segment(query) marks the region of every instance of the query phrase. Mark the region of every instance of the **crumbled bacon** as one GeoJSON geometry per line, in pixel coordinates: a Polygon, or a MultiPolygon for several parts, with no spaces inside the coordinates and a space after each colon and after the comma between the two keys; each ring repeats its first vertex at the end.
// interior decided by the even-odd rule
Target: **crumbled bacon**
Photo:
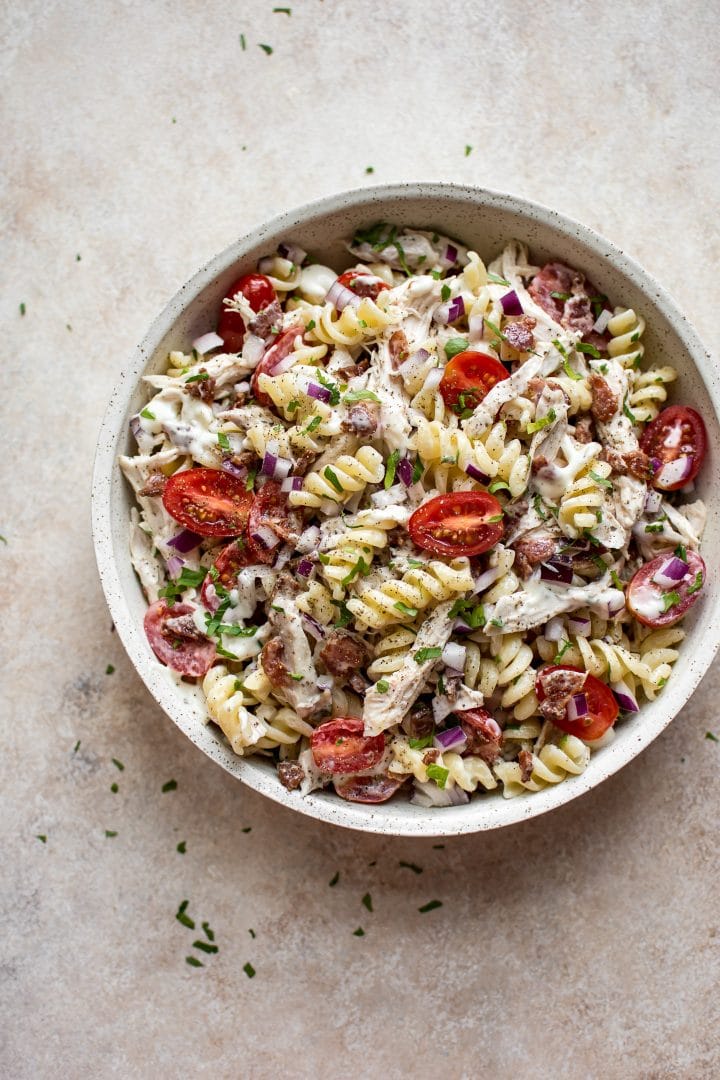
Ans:
{"type": "Polygon", "coordinates": [[[535,341],[533,330],[536,325],[536,319],[531,316],[523,316],[514,321],[506,323],[503,329],[504,336],[508,344],[514,349],[521,352],[529,351],[533,348],[535,341]]]}
{"type": "Polygon", "coordinates": [[[377,429],[379,420],[379,405],[372,402],[361,402],[353,405],[349,409],[347,419],[342,422],[342,429],[364,437],[373,436],[377,429]]]}
{"type": "Polygon", "coordinates": [[[540,678],[542,689],[545,696],[539,707],[540,711],[544,718],[554,722],[563,718],[568,702],[573,695],[580,692],[586,681],[586,673],[582,672],[558,668],[554,671],[543,673],[540,678]]]}
{"type": "Polygon", "coordinates": [[[435,748],[430,748],[423,754],[423,764],[427,765],[434,764],[440,756],[440,750],[435,748]]]}
{"type": "Polygon", "coordinates": [[[593,422],[591,417],[584,416],[576,420],[574,437],[578,443],[585,444],[592,442],[594,437],[593,422]]]}
{"type": "Polygon", "coordinates": [[[429,705],[422,701],[417,701],[403,719],[401,723],[402,730],[411,738],[421,738],[433,731],[434,725],[434,720],[432,710],[429,705]]]}
{"type": "Polygon", "coordinates": [[[604,447],[599,456],[603,460],[610,464],[614,472],[620,475],[628,474],[642,480],[647,480],[650,473],[650,457],[640,449],[623,454],[609,447],[604,447]]]}
{"type": "Polygon", "coordinates": [[[502,739],[502,730],[496,720],[483,709],[475,709],[457,713],[460,725],[467,739],[467,744],[464,753],[478,756],[491,766],[499,758],[502,739]]]}
{"type": "Polygon", "coordinates": [[[354,364],[338,369],[337,375],[345,381],[349,381],[350,379],[362,374],[369,368],[370,364],[369,358],[363,358],[354,364]]]}
{"type": "Polygon", "coordinates": [[[261,653],[261,659],[262,667],[268,679],[273,686],[280,687],[288,685],[290,681],[289,671],[284,662],[285,647],[280,637],[273,637],[266,642],[261,653]]]}
{"type": "Polygon", "coordinates": [[[565,303],[562,324],[568,329],[583,336],[590,333],[595,321],[589,297],[585,295],[573,295],[565,303]]]}
{"type": "Polygon", "coordinates": [[[367,664],[369,657],[369,650],[365,643],[354,635],[344,630],[336,630],[327,636],[319,653],[319,658],[331,674],[340,678],[346,678],[354,673],[359,673],[359,670],[367,664]]]}
{"type": "Polygon", "coordinates": [[[248,330],[259,337],[266,339],[272,333],[277,333],[282,323],[282,319],[283,313],[279,302],[275,300],[257,313],[255,317],[248,325],[248,330]]]}
{"type": "MultiPolygon", "coordinates": [[[[185,383],[185,387],[189,395],[201,400],[209,405],[214,400],[216,386],[214,377],[209,376],[196,381],[185,383]]],[[[203,367],[200,371],[208,374],[203,367]]]]}
{"type": "Polygon", "coordinates": [[[138,492],[138,496],[151,497],[155,497],[162,494],[168,482],[168,477],[161,473],[155,473],[148,478],[147,483],[138,492]]]}
{"type": "Polygon", "coordinates": [[[533,754],[527,750],[521,750],[518,756],[518,762],[520,769],[522,783],[526,783],[531,779],[533,768],[533,754]]]}
{"type": "Polygon", "coordinates": [[[409,357],[409,344],[405,333],[401,330],[397,330],[391,335],[388,345],[392,369],[397,370],[402,363],[409,357]]]}
{"type": "Polygon", "coordinates": [[[548,560],[556,551],[556,542],[550,535],[535,535],[531,532],[518,540],[512,545],[516,554],[514,566],[518,569],[523,579],[529,577],[534,567],[548,560]]]}
{"type": "Polygon", "coordinates": [[[595,420],[600,423],[608,423],[618,410],[618,400],[605,379],[596,373],[592,373],[589,380],[592,394],[591,412],[595,420]]]}
{"type": "Polygon", "coordinates": [[[287,790],[291,791],[299,788],[305,777],[304,771],[301,765],[296,761],[284,761],[277,764],[277,768],[278,776],[281,783],[287,790]]]}
{"type": "Polygon", "coordinates": [[[293,475],[300,476],[305,475],[308,469],[313,463],[316,457],[315,453],[308,451],[299,455],[293,470],[293,475]]]}

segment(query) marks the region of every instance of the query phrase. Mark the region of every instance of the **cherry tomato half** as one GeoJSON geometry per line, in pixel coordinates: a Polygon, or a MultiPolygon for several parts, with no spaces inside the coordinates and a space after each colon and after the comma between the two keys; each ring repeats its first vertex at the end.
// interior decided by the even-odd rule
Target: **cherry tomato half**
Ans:
{"type": "Polygon", "coordinates": [[[182,525],[200,535],[220,537],[240,535],[244,532],[253,500],[253,495],[245,490],[245,485],[239,480],[219,470],[201,467],[175,473],[169,478],[162,495],[163,504],[168,513],[182,525]]]}
{"type": "Polygon", "coordinates": [[[410,517],[408,528],[412,539],[416,546],[433,553],[449,557],[478,555],[492,548],[503,535],[503,516],[501,504],[494,496],[486,492],[466,491],[436,496],[420,506],[410,517]]]}
{"type": "Polygon", "coordinates": [[[277,365],[293,351],[295,341],[298,335],[302,336],[304,329],[302,323],[296,323],[284,331],[266,351],[255,368],[251,380],[251,391],[257,402],[270,408],[273,404],[269,396],[259,389],[258,378],[260,374],[272,375],[277,365]]]}
{"type": "Polygon", "coordinates": [[[509,377],[509,373],[500,361],[486,354],[471,350],[467,350],[456,355],[447,363],[439,387],[440,392],[447,407],[458,413],[463,413],[466,409],[474,410],[492,388],[493,386],[509,377]]]}
{"type": "Polygon", "coordinates": [[[348,270],[339,276],[338,283],[359,296],[376,300],[380,292],[391,287],[380,278],[370,273],[356,270],[348,270]]]}
{"type": "Polygon", "coordinates": [[[645,429],[640,440],[641,449],[652,458],[659,459],[663,465],[676,461],[681,458],[690,458],[687,467],[677,479],[663,479],[662,470],[656,466],[652,484],[657,489],[670,491],[680,489],[693,480],[699,472],[707,451],[707,434],[703,419],[694,409],[684,406],[671,406],[661,411],[645,429]]]}
{"type": "Polygon", "coordinates": [[[176,603],[170,609],[164,600],[159,600],[148,608],[144,617],[144,628],[149,643],[157,658],[165,665],[187,676],[198,677],[205,675],[216,659],[216,647],[212,641],[185,637],[173,632],[167,621],[191,614],[193,610],[192,606],[176,603]]]}
{"type": "Polygon", "coordinates": [[[706,578],[706,569],[704,561],[697,553],[688,550],[685,561],[688,565],[687,575],[672,586],[658,584],[653,578],[674,556],[673,551],[666,551],[641,567],[632,578],[626,590],[626,606],[641,623],[654,628],[671,626],[682,618],[699,597],[706,578]]]}
{"type": "Polygon", "coordinates": [[[287,493],[283,492],[280,485],[274,481],[267,481],[255,496],[250,510],[247,528],[247,538],[248,554],[251,561],[267,564],[273,564],[279,546],[268,547],[263,543],[261,530],[269,529],[285,542],[297,542],[301,528],[301,520],[298,512],[289,508],[287,493]]]}
{"type": "Polygon", "coordinates": [[[214,574],[207,574],[203,582],[201,590],[201,601],[208,610],[215,611],[219,607],[220,597],[215,587],[219,585],[226,590],[232,589],[236,584],[238,572],[245,567],[257,561],[252,554],[248,543],[243,538],[230,543],[225,546],[215,561],[213,566],[214,574]]]}
{"type": "MultiPolygon", "coordinates": [[[[257,313],[276,299],[276,293],[270,281],[265,275],[255,273],[245,275],[233,283],[228,290],[227,297],[232,298],[239,292],[247,299],[253,311],[257,313]]],[[[217,333],[222,338],[228,351],[237,352],[241,350],[245,334],[245,324],[239,312],[222,307],[219,319],[217,333]]]]}
{"type": "Polygon", "coordinates": [[[352,776],[346,779],[334,780],[334,787],[337,794],[347,801],[371,804],[377,804],[387,801],[399,790],[403,782],[384,775],[376,776],[352,776]]]}
{"type": "Polygon", "coordinates": [[[316,766],[325,773],[338,774],[353,774],[372,767],[378,763],[382,757],[385,749],[385,735],[368,737],[363,734],[363,720],[355,717],[338,717],[320,725],[312,734],[310,741],[313,758],[316,766]]]}
{"type": "MultiPolygon", "coordinates": [[[[619,711],[619,706],[610,688],[600,680],[588,673],[581,691],[585,695],[588,711],[586,715],[576,720],[569,720],[566,715],[560,719],[553,718],[553,723],[562,730],[586,741],[598,740],[616,721],[619,711]]],[[[539,671],[535,684],[535,691],[540,702],[544,700],[546,695],[543,686],[543,676],[556,671],[571,671],[576,672],[582,670],[570,665],[550,665],[539,671]]]]}

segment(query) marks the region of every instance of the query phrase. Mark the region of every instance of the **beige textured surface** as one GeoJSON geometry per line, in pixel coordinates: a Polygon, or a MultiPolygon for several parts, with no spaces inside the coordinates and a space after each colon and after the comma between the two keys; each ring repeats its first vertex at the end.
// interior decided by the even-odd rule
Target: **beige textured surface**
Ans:
{"type": "Polygon", "coordinates": [[[261,218],[316,195],[374,180],[453,179],[505,188],[552,204],[608,234],[665,282],[712,344],[719,240],[716,3],[568,4],[500,4],[293,2],[290,18],[266,4],[28,2],[1,6],[4,253],[0,297],[6,341],[0,415],[4,445],[0,559],[3,605],[2,948],[0,1074],[11,1078],[140,1076],[289,1077],[362,1076],[704,1078],[719,1075],[718,747],[704,733],[719,730],[717,668],[666,733],[639,760],[585,799],[519,828],[445,844],[354,835],[294,815],[244,789],[200,755],[154,706],[111,633],[89,539],[88,488],[99,418],[122,361],[167,297],[208,257],[261,218]],[[184,964],[195,936],[173,919],[186,896],[192,916],[212,923],[220,950],[201,971],[184,964]],[[422,916],[416,908],[434,897],[445,906],[422,916]]]}

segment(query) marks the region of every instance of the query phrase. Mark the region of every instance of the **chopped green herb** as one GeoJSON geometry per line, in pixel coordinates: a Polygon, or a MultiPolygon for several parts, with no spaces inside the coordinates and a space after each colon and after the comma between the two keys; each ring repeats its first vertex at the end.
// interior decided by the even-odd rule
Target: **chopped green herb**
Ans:
{"type": "Polygon", "coordinates": [[[25,316],[26,312],[26,305],[23,301],[19,305],[19,312],[21,317],[25,316]]]}
{"type": "Polygon", "coordinates": [[[273,13],[281,13],[285,14],[289,16],[291,15],[291,8],[287,7],[273,7],[273,13]]]}
{"type": "Polygon", "coordinates": [[[679,593],[675,591],[671,591],[662,595],[662,608],[663,612],[667,612],[671,608],[675,606],[680,602],[681,598],[679,593]]]}
{"type": "Polygon", "coordinates": [[[241,828],[241,832],[245,834],[249,833],[253,827],[250,826],[241,828]]]}
{"type": "Polygon", "coordinates": [[[468,349],[469,343],[468,339],[463,337],[453,337],[448,340],[444,346],[444,350],[447,358],[450,359],[462,352],[468,349]]]}
{"type": "Polygon", "coordinates": [[[338,870],[336,872],[328,883],[329,887],[333,887],[336,886],[340,878],[340,874],[338,870]]]}
{"type": "Polygon", "coordinates": [[[181,924],[191,929],[195,929],[195,923],[190,916],[187,915],[186,911],[190,901],[186,899],[181,902],[175,917],[177,921],[181,922],[181,924]]]}
{"type": "Polygon", "coordinates": [[[329,391],[330,395],[329,405],[334,406],[340,402],[340,392],[338,386],[334,383],[326,378],[319,369],[316,372],[316,377],[318,381],[323,387],[329,391]]]}
{"type": "Polygon", "coordinates": [[[444,849],[445,845],[441,843],[439,844],[432,845],[433,849],[444,849]]]}
{"type": "Polygon", "coordinates": [[[594,345],[582,342],[578,342],[575,346],[576,351],[578,351],[597,359],[601,358],[601,354],[594,345]]]}
{"type": "Polygon", "coordinates": [[[424,870],[416,864],[411,862],[400,860],[398,865],[402,868],[406,868],[409,869],[416,874],[421,874],[424,870]]]}
{"type": "Polygon", "coordinates": [[[119,771],[124,771],[125,766],[122,762],[117,759],[113,758],[112,757],[112,762],[116,767],[119,771]]]}
{"type": "Polygon", "coordinates": [[[544,505],[543,501],[540,495],[537,492],[533,497],[533,503],[535,511],[543,522],[548,520],[548,516],[542,508],[544,505]]]}
{"type": "Polygon", "coordinates": [[[622,591],[623,587],[623,583],[616,571],[614,569],[610,571],[610,576],[614,586],[618,589],[622,591]]]}
{"type": "Polygon", "coordinates": [[[300,673],[291,673],[291,678],[295,681],[299,682],[303,680],[304,676],[300,673]]]}
{"type": "Polygon", "coordinates": [[[534,433],[543,429],[556,421],[556,413],[554,409],[550,408],[547,414],[540,419],[527,424],[527,433],[534,433]]]}
{"type": "Polygon", "coordinates": [[[411,607],[400,601],[394,604],[394,608],[410,618],[415,618],[418,614],[418,609],[411,607]]]}
{"type": "Polygon", "coordinates": [[[560,354],[565,358],[567,358],[567,351],[559,340],[560,339],[553,339],[552,343],[560,354]]]}
{"type": "Polygon", "coordinates": [[[430,647],[426,648],[423,648],[414,653],[415,663],[420,664],[428,660],[438,658],[442,655],[442,649],[438,647],[430,647]]]}
{"type": "Polygon", "coordinates": [[[400,458],[400,450],[395,450],[390,455],[387,461],[384,482],[385,491],[393,485],[395,478],[397,466],[400,458]]]}
{"type": "Polygon", "coordinates": [[[550,294],[551,297],[562,300],[562,301],[566,301],[571,299],[572,294],[566,292],[552,291],[550,294]]]}
{"type": "Polygon", "coordinates": [[[705,739],[715,742],[720,742],[720,739],[713,733],[708,730],[705,734],[705,739]]]}
{"type": "Polygon", "coordinates": [[[304,430],[304,433],[311,433],[317,429],[322,422],[322,416],[314,416],[304,430]]]}
{"type": "Polygon", "coordinates": [[[683,561],[687,563],[687,553],[685,545],[679,544],[674,550],[674,554],[683,561]]]}
{"type": "Polygon", "coordinates": [[[184,855],[186,852],[186,841],[182,841],[177,844],[176,852],[184,855]]]}
{"type": "Polygon", "coordinates": [[[225,450],[230,450],[230,443],[227,435],[223,432],[218,432],[217,436],[217,440],[220,447],[225,450]]]}
{"type": "Polygon", "coordinates": [[[146,419],[152,421],[156,421],[156,416],[148,408],[144,408],[140,413],[140,416],[146,419]]]}
{"type": "Polygon", "coordinates": [[[105,670],[106,675],[110,675],[114,673],[115,669],[114,665],[110,664],[109,663],[106,667],[106,672],[105,670]]]}
{"type": "Polygon", "coordinates": [[[589,469],[589,475],[592,480],[599,485],[607,489],[612,490],[613,486],[612,482],[608,479],[589,469]]]}
{"type": "Polygon", "coordinates": [[[47,835],[45,834],[37,834],[35,838],[39,840],[40,842],[45,843],[47,842],[47,835]]]}
{"type": "Polygon", "coordinates": [[[205,921],[201,924],[204,932],[209,941],[214,941],[215,937],[214,932],[207,921],[205,921]]]}
{"type": "Polygon", "coordinates": [[[108,838],[113,838],[117,836],[118,835],[117,831],[109,830],[105,829],[105,837],[108,838]]]}
{"type": "Polygon", "coordinates": [[[433,764],[427,765],[427,774],[430,779],[434,780],[439,789],[444,789],[445,787],[449,773],[449,769],[433,764]]]}
{"type": "Polygon", "coordinates": [[[371,166],[369,166],[365,168],[365,172],[366,174],[370,174],[374,173],[374,168],[371,166]]]}
{"type": "Polygon", "coordinates": [[[555,656],[553,661],[555,664],[559,664],[565,654],[572,646],[571,640],[567,640],[563,642],[561,647],[555,656]]]}
{"type": "Polygon", "coordinates": [[[375,684],[375,691],[382,694],[386,693],[389,688],[389,681],[382,679],[375,684]]]}
{"type": "Polygon", "coordinates": [[[632,424],[636,424],[636,417],[630,409],[627,403],[627,394],[623,401],[623,413],[632,424]]]}
{"type": "Polygon", "coordinates": [[[250,492],[254,491],[255,481],[257,475],[258,469],[257,468],[249,470],[247,478],[245,485],[245,490],[250,492]]]}
{"type": "Polygon", "coordinates": [[[347,575],[341,580],[341,584],[346,585],[350,584],[355,578],[361,575],[366,577],[370,571],[370,565],[360,556],[347,575]]]}
{"type": "Polygon", "coordinates": [[[492,283],[501,285],[506,287],[510,285],[510,282],[502,277],[491,272],[488,272],[488,281],[492,283]]]}
{"type": "Polygon", "coordinates": [[[333,624],[335,628],[343,628],[349,626],[353,619],[352,614],[347,607],[346,602],[335,600],[330,601],[339,608],[339,616],[337,621],[333,624]]]}
{"type": "Polygon", "coordinates": [[[293,400],[288,403],[287,410],[290,414],[291,413],[295,412],[299,406],[299,401],[293,400]]]}
{"type": "Polygon", "coordinates": [[[470,145],[465,145],[465,148],[464,153],[466,157],[469,156],[472,151],[473,147],[470,145]]]}
{"type": "Polygon", "coordinates": [[[693,584],[688,587],[687,591],[687,595],[691,595],[698,591],[702,588],[703,584],[703,575],[702,571],[697,571],[693,584]]]}
{"type": "Polygon", "coordinates": [[[187,964],[194,967],[204,967],[204,965],[197,957],[190,955],[185,958],[187,964]]]}
{"type": "Polygon", "coordinates": [[[272,55],[273,51],[273,48],[267,44],[259,43],[259,47],[268,55],[272,55]]]}
{"type": "Polygon", "coordinates": [[[607,374],[608,372],[608,367],[607,363],[602,363],[604,364],[598,365],[598,368],[603,375],[607,374]]]}
{"type": "Polygon", "coordinates": [[[425,470],[424,464],[419,454],[418,454],[413,466],[412,479],[413,484],[417,483],[422,477],[425,470]]]}
{"type": "Polygon", "coordinates": [[[196,374],[188,377],[185,381],[186,384],[200,381],[204,381],[209,379],[209,373],[203,370],[196,374]]]}
{"type": "Polygon", "coordinates": [[[500,490],[505,490],[509,492],[511,491],[509,484],[501,480],[498,480],[491,483],[488,490],[492,493],[494,493],[500,490]]]}
{"type": "Polygon", "coordinates": [[[308,323],[306,329],[308,330],[312,330],[315,328],[316,324],[315,320],[311,319],[308,323]]]}
{"type": "Polygon", "coordinates": [[[354,932],[353,930],[353,936],[361,937],[366,935],[362,927],[358,927],[354,932]]]}
{"type": "Polygon", "coordinates": [[[369,893],[366,893],[362,898],[361,902],[366,908],[369,912],[373,911],[372,899],[369,893]]]}
{"type": "Polygon", "coordinates": [[[658,533],[663,532],[664,526],[662,521],[656,521],[646,525],[644,531],[647,533],[658,533]]]}
{"type": "Polygon", "coordinates": [[[248,978],[253,978],[257,972],[252,965],[248,961],[243,967],[243,969],[248,978]]]}
{"type": "Polygon", "coordinates": [[[576,372],[570,367],[569,361],[566,356],[563,359],[563,368],[565,372],[566,376],[575,381],[580,381],[584,378],[580,373],[576,372]]]}
{"type": "Polygon", "coordinates": [[[209,944],[208,942],[198,939],[193,942],[193,947],[198,949],[207,954],[214,954],[218,952],[218,946],[214,944],[209,944]]]}
{"type": "Polygon", "coordinates": [[[450,299],[451,293],[451,289],[449,285],[443,284],[441,291],[441,300],[444,302],[450,299]]]}
{"type": "Polygon", "coordinates": [[[433,734],[428,734],[417,738],[411,738],[408,740],[408,744],[411,749],[420,750],[431,746],[433,739],[433,734]]]}
{"type": "Polygon", "coordinates": [[[240,34],[239,37],[240,44],[243,51],[247,50],[246,49],[246,40],[244,34],[240,34]]]}
{"type": "Polygon", "coordinates": [[[118,783],[114,782],[111,785],[110,789],[112,793],[118,793],[119,789],[118,783]]]}
{"type": "Polygon", "coordinates": [[[77,753],[79,749],[81,744],[81,740],[79,738],[76,743],[73,749],[73,753],[77,753]]]}
{"type": "Polygon", "coordinates": [[[255,929],[250,928],[248,931],[252,938],[254,939],[256,938],[256,934],[254,930],[255,929]]]}
{"type": "Polygon", "coordinates": [[[367,400],[378,403],[381,401],[374,392],[366,390],[356,390],[347,392],[343,397],[343,402],[348,403],[352,403],[360,401],[367,400]]]}
{"type": "Polygon", "coordinates": [[[438,900],[431,900],[424,905],[417,909],[421,913],[426,913],[430,911],[434,910],[442,906],[442,902],[438,900]]]}
{"type": "Polygon", "coordinates": [[[442,277],[442,272],[438,270],[431,270],[430,275],[433,279],[438,280],[442,277]]]}
{"type": "Polygon", "coordinates": [[[161,791],[164,793],[169,792],[177,789],[177,783],[175,779],[172,779],[163,784],[161,791]]]}

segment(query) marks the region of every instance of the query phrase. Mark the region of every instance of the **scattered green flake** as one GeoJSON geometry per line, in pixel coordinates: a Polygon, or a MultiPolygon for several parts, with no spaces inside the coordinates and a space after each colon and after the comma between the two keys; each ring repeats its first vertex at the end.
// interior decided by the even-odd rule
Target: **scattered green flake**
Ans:
{"type": "Polygon", "coordinates": [[[248,978],[253,978],[257,972],[252,965],[248,961],[243,967],[243,969],[248,978]]]}
{"type": "Polygon", "coordinates": [[[370,571],[370,565],[360,556],[347,575],[341,579],[341,584],[345,586],[351,583],[357,576],[367,576],[370,571]]]}
{"type": "Polygon", "coordinates": [[[188,928],[195,929],[195,922],[191,917],[187,915],[187,909],[189,902],[186,898],[180,904],[175,916],[176,920],[188,928]]]}
{"type": "Polygon", "coordinates": [[[417,483],[423,476],[425,469],[424,464],[419,454],[418,454],[413,466],[412,481],[413,484],[417,483]]]}
{"type": "Polygon", "coordinates": [[[304,431],[305,434],[311,433],[318,428],[322,421],[322,416],[314,416],[305,428],[304,431]]]}
{"type": "Polygon", "coordinates": [[[431,900],[424,905],[418,908],[419,913],[426,913],[436,909],[443,906],[442,902],[438,900],[431,900]]]}
{"type": "Polygon", "coordinates": [[[118,835],[117,831],[109,830],[105,829],[105,837],[108,838],[113,838],[117,836],[118,835]]]}
{"type": "Polygon", "coordinates": [[[184,855],[186,852],[186,841],[182,841],[177,844],[176,851],[179,853],[184,855]]]}
{"type": "Polygon", "coordinates": [[[451,293],[451,287],[447,284],[443,284],[441,288],[441,301],[445,302],[450,299],[451,293]]]}
{"type": "Polygon", "coordinates": [[[214,954],[218,952],[218,946],[214,944],[210,944],[200,939],[198,939],[193,942],[193,947],[198,949],[207,954],[214,954]]]}
{"type": "Polygon", "coordinates": [[[110,664],[109,663],[106,667],[106,672],[105,670],[106,675],[110,675],[114,673],[115,669],[114,665],[110,664]]]}
{"type": "Polygon", "coordinates": [[[223,432],[218,432],[217,436],[217,440],[220,447],[225,450],[230,450],[230,443],[227,435],[223,432]]]}
{"type": "Polygon", "coordinates": [[[246,834],[250,832],[252,828],[251,826],[247,826],[249,827],[245,827],[241,828],[241,832],[246,834]]]}
{"type": "Polygon", "coordinates": [[[282,13],[291,16],[291,8],[287,7],[273,7],[273,13],[282,13]]]}
{"type": "Polygon", "coordinates": [[[185,958],[187,964],[194,967],[204,967],[204,965],[197,957],[190,955],[185,958]]]}
{"type": "Polygon", "coordinates": [[[565,301],[571,299],[572,294],[566,292],[552,291],[550,294],[551,297],[565,301]]]}
{"type": "Polygon", "coordinates": [[[39,840],[40,842],[45,843],[47,842],[47,835],[45,834],[37,834],[35,838],[39,840]]]}
{"type": "Polygon", "coordinates": [[[511,283],[509,281],[491,272],[488,272],[488,281],[492,283],[497,284],[508,287],[511,283]]]}
{"type": "Polygon", "coordinates": [[[567,640],[562,643],[561,647],[556,654],[553,662],[556,664],[560,663],[562,659],[565,654],[572,646],[571,640],[567,640]]]}
{"type": "Polygon", "coordinates": [[[424,749],[432,745],[433,739],[432,733],[416,738],[409,738],[408,742],[409,748],[418,750],[424,749]]]}
{"type": "Polygon", "coordinates": [[[186,384],[202,381],[206,381],[209,377],[209,373],[203,370],[198,373],[188,377],[185,381],[186,384]]]}
{"type": "Polygon", "coordinates": [[[365,172],[366,174],[370,174],[374,173],[374,167],[370,166],[369,166],[365,168],[365,172]]]}
{"type": "Polygon", "coordinates": [[[445,848],[445,844],[442,843],[433,845],[433,849],[443,849],[445,848]]]}
{"type": "Polygon", "coordinates": [[[333,876],[328,883],[329,887],[333,887],[336,886],[340,878],[340,874],[337,870],[333,876]]]}
{"type": "Polygon", "coordinates": [[[550,408],[547,414],[540,419],[527,424],[527,432],[531,434],[541,430],[556,421],[556,413],[554,409],[550,408]]]}
{"type": "Polygon", "coordinates": [[[114,782],[111,785],[110,789],[112,793],[118,793],[119,789],[118,783],[114,782]]]}
{"type": "Polygon", "coordinates": [[[365,390],[355,390],[345,394],[342,400],[346,403],[352,403],[364,400],[369,400],[378,403],[381,401],[376,394],[371,391],[365,390]]]}
{"type": "Polygon", "coordinates": [[[709,731],[706,731],[705,738],[714,742],[720,742],[720,738],[719,738],[713,733],[709,731]]]}
{"type": "Polygon", "coordinates": [[[177,121],[175,117],[172,117],[171,120],[172,123],[175,124],[177,123],[177,121]]]}
{"type": "Polygon", "coordinates": [[[442,272],[438,270],[431,270],[430,275],[433,279],[438,280],[442,277],[442,272]]]}
{"type": "Polygon", "coordinates": [[[400,458],[400,450],[395,450],[389,455],[386,465],[386,470],[384,480],[384,486],[385,490],[389,489],[393,484],[395,480],[397,466],[400,458]]]}
{"type": "Polygon", "coordinates": [[[398,865],[402,868],[410,869],[413,873],[417,874],[421,874],[424,870],[416,864],[411,862],[400,860],[398,865]]]}
{"type": "Polygon", "coordinates": [[[674,554],[684,562],[687,562],[687,554],[686,547],[680,543],[674,550],[674,554]]]}
{"type": "Polygon", "coordinates": [[[140,413],[140,416],[146,419],[152,421],[156,421],[156,416],[148,408],[144,408],[140,413]]]}
{"type": "Polygon", "coordinates": [[[81,744],[81,740],[79,739],[78,739],[73,749],[73,753],[77,753],[79,749],[81,744]]]}
{"type": "Polygon", "coordinates": [[[417,664],[421,664],[427,660],[438,658],[442,655],[442,649],[438,647],[429,647],[420,649],[414,653],[414,659],[417,664]]]}
{"type": "Polygon", "coordinates": [[[467,158],[471,153],[473,148],[472,146],[468,144],[469,145],[465,145],[464,153],[467,158]]]}
{"type": "Polygon", "coordinates": [[[387,692],[389,688],[389,682],[384,679],[380,679],[375,685],[375,689],[377,693],[383,694],[387,692]]]}
{"type": "Polygon", "coordinates": [[[570,367],[569,361],[566,356],[563,359],[563,368],[565,372],[566,376],[575,381],[582,381],[583,377],[581,374],[575,371],[570,367]]]}
{"type": "Polygon", "coordinates": [[[607,489],[612,490],[613,486],[612,482],[608,479],[589,469],[589,475],[592,480],[599,485],[607,489]]]}
{"type": "Polygon", "coordinates": [[[371,896],[368,892],[362,898],[362,903],[366,908],[369,912],[373,912],[373,908],[371,896]]]}
{"type": "Polygon", "coordinates": [[[355,936],[360,937],[365,936],[365,932],[362,927],[358,927],[354,932],[353,930],[353,936],[355,936]]]}
{"type": "Polygon", "coordinates": [[[702,588],[703,584],[703,575],[702,571],[697,571],[693,584],[688,587],[687,591],[687,595],[691,595],[698,591],[702,588]]]}
{"type": "Polygon", "coordinates": [[[636,417],[630,409],[627,402],[627,394],[623,401],[623,410],[622,410],[624,414],[632,424],[636,424],[636,417]]]}
{"type": "Polygon", "coordinates": [[[345,492],[334,470],[328,465],[324,470],[323,474],[337,492],[341,494],[345,492]]]}
{"type": "Polygon", "coordinates": [[[453,337],[446,342],[444,349],[447,358],[450,359],[462,352],[468,349],[469,341],[463,337],[453,337]]]}
{"type": "Polygon", "coordinates": [[[113,758],[112,757],[111,761],[119,771],[124,771],[125,766],[122,762],[117,759],[113,758]]]}
{"type": "Polygon", "coordinates": [[[662,597],[662,608],[663,612],[667,612],[671,608],[680,603],[681,598],[679,593],[675,591],[669,591],[671,592],[664,593],[662,597]]]}
{"type": "Polygon", "coordinates": [[[254,940],[256,938],[256,934],[254,930],[255,929],[250,928],[248,932],[254,940]]]}
{"type": "Polygon", "coordinates": [[[439,789],[444,789],[449,775],[449,771],[448,769],[433,763],[427,766],[427,774],[430,779],[434,780],[439,789]]]}
{"type": "Polygon", "coordinates": [[[23,301],[19,305],[19,312],[21,317],[25,316],[26,312],[26,305],[23,301]]]}
{"type": "Polygon", "coordinates": [[[399,601],[394,604],[394,608],[403,614],[411,618],[415,618],[418,614],[419,609],[406,605],[403,601],[399,601]]]}
{"type": "Polygon", "coordinates": [[[239,37],[240,44],[243,51],[247,50],[246,49],[246,40],[244,34],[240,34],[239,37]]]}
{"type": "Polygon", "coordinates": [[[575,345],[575,349],[596,359],[600,359],[601,355],[597,348],[591,344],[582,342],[580,342],[575,345]]]}
{"type": "Polygon", "coordinates": [[[66,329],[71,332],[72,332],[72,327],[70,324],[66,324],[66,329]]]}
{"type": "Polygon", "coordinates": [[[295,681],[299,682],[303,680],[303,675],[300,673],[291,673],[291,678],[295,681]]]}
{"type": "Polygon", "coordinates": [[[346,602],[335,600],[330,601],[337,607],[339,608],[339,616],[337,621],[333,624],[335,628],[343,628],[349,626],[353,619],[352,614],[347,607],[346,602]]]}
{"type": "Polygon", "coordinates": [[[161,791],[164,793],[176,790],[178,785],[176,779],[172,779],[163,784],[161,791]]]}
{"type": "Polygon", "coordinates": [[[267,44],[259,43],[258,47],[259,47],[268,55],[272,55],[273,51],[273,48],[267,44]]]}

